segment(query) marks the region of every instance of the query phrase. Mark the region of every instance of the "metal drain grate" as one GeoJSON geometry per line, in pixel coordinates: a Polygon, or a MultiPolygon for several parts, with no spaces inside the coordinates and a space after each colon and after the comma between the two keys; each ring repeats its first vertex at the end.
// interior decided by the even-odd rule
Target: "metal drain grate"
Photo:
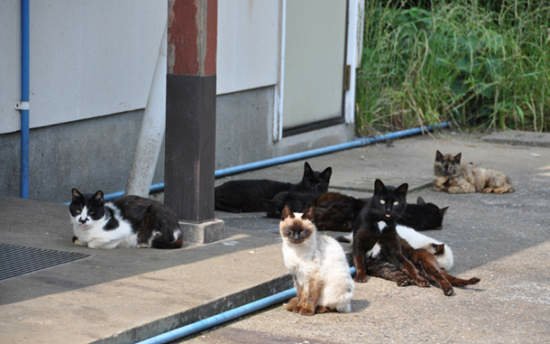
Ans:
{"type": "Polygon", "coordinates": [[[10,244],[0,243],[0,280],[2,280],[54,266],[87,257],[88,255],[79,253],[59,251],[55,250],[28,247],[10,244]]]}

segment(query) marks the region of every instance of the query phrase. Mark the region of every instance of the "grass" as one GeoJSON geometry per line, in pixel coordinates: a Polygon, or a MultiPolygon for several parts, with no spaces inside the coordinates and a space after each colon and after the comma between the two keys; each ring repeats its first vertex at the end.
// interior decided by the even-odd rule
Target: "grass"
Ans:
{"type": "Polygon", "coordinates": [[[538,131],[550,131],[550,5],[547,1],[519,0],[485,1],[463,0],[431,1],[417,1],[421,6],[411,6],[409,1],[367,1],[365,7],[365,31],[361,66],[357,75],[357,132],[363,135],[382,130],[392,130],[449,120],[459,128],[504,129],[508,128],[538,131]]]}

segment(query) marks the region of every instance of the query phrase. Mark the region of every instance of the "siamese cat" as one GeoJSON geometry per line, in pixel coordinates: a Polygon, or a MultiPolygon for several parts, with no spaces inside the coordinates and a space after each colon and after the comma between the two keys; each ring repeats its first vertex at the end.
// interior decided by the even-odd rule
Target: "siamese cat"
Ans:
{"type": "Polygon", "coordinates": [[[282,211],[282,219],[279,226],[282,239],[282,251],[284,264],[293,278],[294,284],[297,291],[297,296],[291,299],[285,306],[286,310],[305,315],[312,315],[316,313],[335,312],[350,312],[354,286],[350,273],[349,266],[342,247],[334,238],[319,233],[310,218],[311,214],[307,211],[304,215],[294,214],[290,208],[285,206],[282,211]]]}

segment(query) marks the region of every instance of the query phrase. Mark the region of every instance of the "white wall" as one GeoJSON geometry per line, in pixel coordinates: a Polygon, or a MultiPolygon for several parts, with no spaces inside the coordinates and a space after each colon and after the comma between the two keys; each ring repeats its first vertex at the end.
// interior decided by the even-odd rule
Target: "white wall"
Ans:
{"type": "MultiPolygon", "coordinates": [[[[93,0],[42,0],[30,2],[30,114],[31,127],[36,127],[130,110],[144,107],[163,28],[166,17],[166,6],[160,6],[161,2],[157,0],[93,0]]],[[[1,3],[2,22],[8,16],[12,22],[15,17],[17,25],[10,28],[11,46],[17,46],[15,50],[2,50],[2,60],[7,54],[12,61],[5,72],[11,80],[19,76],[19,1],[14,0],[1,3]],[[16,63],[12,62],[15,55],[16,63]]],[[[19,100],[19,84],[8,83],[2,78],[0,88],[10,95],[7,103],[2,97],[2,115],[0,119],[1,133],[19,129],[19,114],[15,111],[5,111],[19,100]]]]}
{"type": "Polygon", "coordinates": [[[279,49],[280,1],[276,0],[218,0],[218,37],[217,46],[218,50],[217,67],[217,93],[222,94],[276,84],[278,77],[279,49]]]}
{"type": "MultiPolygon", "coordinates": [[[[40,0],[30,2],[31,31],[30,38],[30,111],[31,127],[37,127],[143,108],[145,105],[167,12],[167,2],[160,0],[40,0]]],[[[279,0],[218,0],[218,21],[217,92],[222,94],[276,84],[277,80],[279,40],[279,0]]],[[[19,130],[19,112],[13,109],[20,97],[19,64],[20,49],[19,0],[1,0],[0,5],[0,92],[0,134],[19,130]]]]}

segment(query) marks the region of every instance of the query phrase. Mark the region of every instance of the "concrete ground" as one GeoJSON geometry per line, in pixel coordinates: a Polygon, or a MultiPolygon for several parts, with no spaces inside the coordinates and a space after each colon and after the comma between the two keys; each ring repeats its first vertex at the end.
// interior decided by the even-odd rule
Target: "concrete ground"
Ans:
{"type": "MultiPolygon", "coordinates": [[[[444,241],[454,249],[455,262],[454,274],[465,277],[478,276],[482,281],[474,287],[455,290],[456,296],[446,297],[438,288],[397,287],[394,283],[374,278],[365,284],[357,284],[350,314],[328,314],[305,317],[290,313],[277,306],[189,339],[193,343],[372,343],[391,342],[506,343],[550,343],[550,147],[485,142],[478,136],[445,132],[432,136],[415,137],[308,159],[315,170],[333,166],[332,190],[359,196],[369,196],[375,178],[380,178],[387,184],[410,183],[412,191],[408,199],[413,200],[419,195],[441,206],[450,206],[442,230],[426,233],[444,241]],[[428,186],[432,178],[432,166],[436,148],[444,152],[462,152],[464,160],[504,171],[511,176],[516,192],[504,195],[469,194],[455,195],[434,192],[428,186]]],[[[263,218],[263,214],[216,214],[226,223],[226,238],[220,242],[170,251],[139,249],[94,250],[72,246],[67,208],[63,205],[15,199],[0,199],[0,242],[86,253],[89,257],[17,277],[0,281],[0,343],[79,343],[92,342],[113,343],[132,342],[286,288],[289,284],[282,261],[276,220],[263,218]]],[[[231,177],[232,179],[266,177],[297,182],[301,175],[303,162],[295,162],[231,177]]]]}

